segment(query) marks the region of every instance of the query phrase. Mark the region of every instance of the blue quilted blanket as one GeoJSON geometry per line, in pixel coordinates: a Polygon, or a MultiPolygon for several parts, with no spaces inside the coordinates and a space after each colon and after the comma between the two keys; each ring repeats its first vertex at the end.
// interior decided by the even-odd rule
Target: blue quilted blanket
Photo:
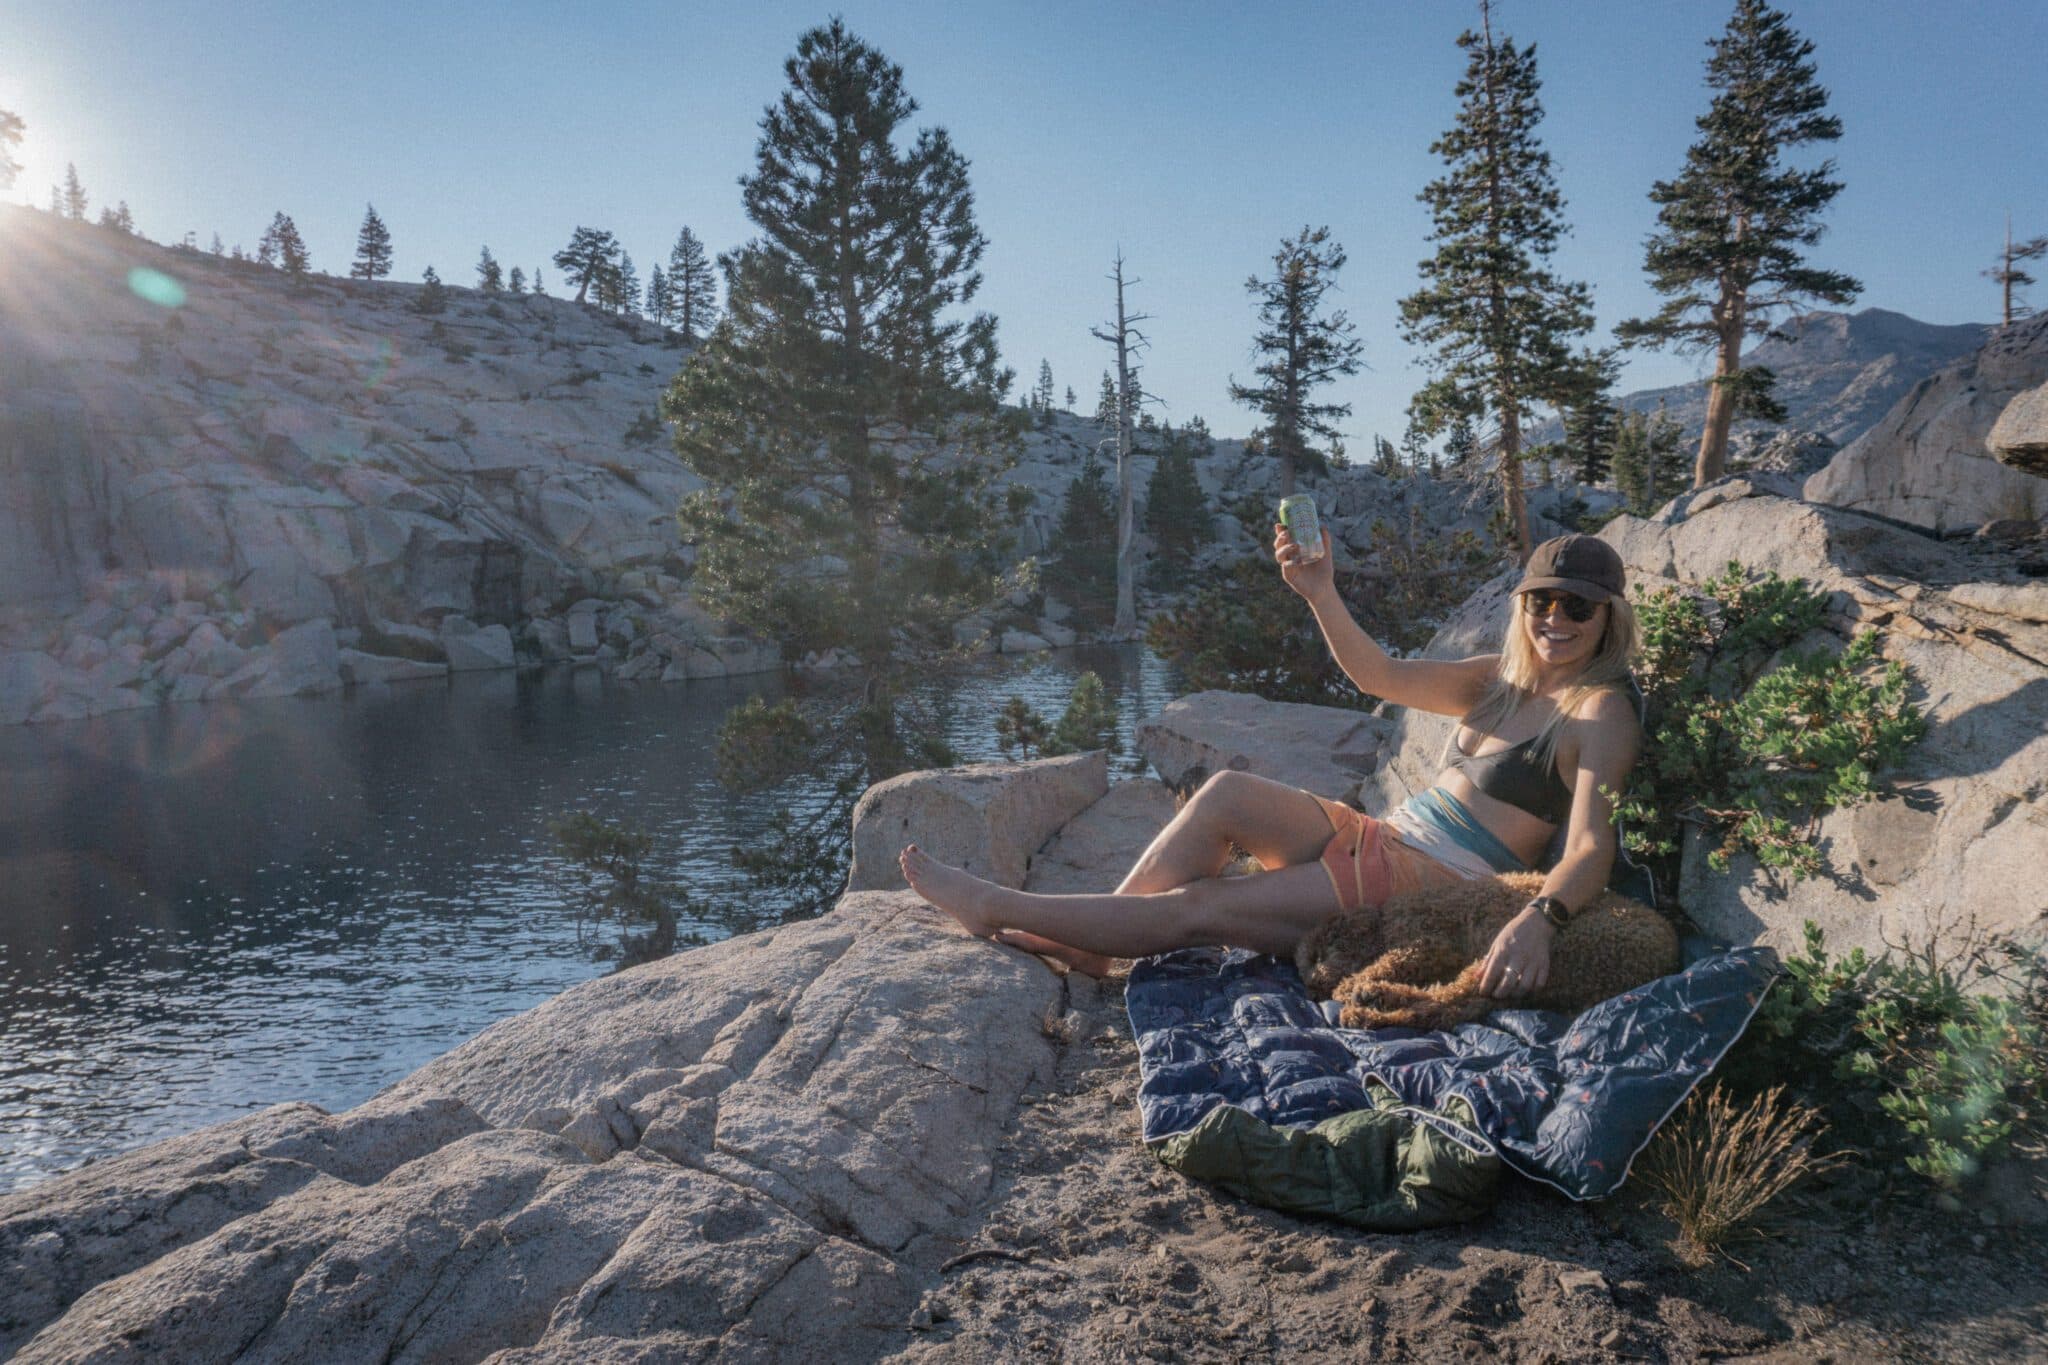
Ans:
{"type": "Polygon", "coordinates": [[[1242,950],[1191,949],[1139,961],[1128,979],[1127,1006],[1140,1057],[1139,1103],[1148,1144],[1186,1132],[1218,1106],[1234,1105],[1279,1128],[1302,1127],[1373,1104],[1367,1083],[1385,1085],[1413,1115],[1477,1152],[1495,1154],[1512,1169],[1581,1200],[1605,1197],[1620,1187],[1636,1154],[1742,1034],[1779,968],[1771,949],[1747,948],[1710,953],[1683,970],[1572,1016],[1508,1008],[1449,1032],[1347,1030],[1338,1025],[1336,1004],[1311,1001],[1292,965],[1242,950]],[[1476,1127],[1457,1120],[1468,1108],[1476,1127]]]}

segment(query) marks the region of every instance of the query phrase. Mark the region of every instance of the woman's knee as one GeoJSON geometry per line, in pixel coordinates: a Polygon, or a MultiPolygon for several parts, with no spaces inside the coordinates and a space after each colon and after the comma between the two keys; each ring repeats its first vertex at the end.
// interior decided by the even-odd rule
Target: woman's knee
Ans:
{"type": "Polygon", "coordinates": [[[1205,818],[1227,822],[1250,811],[1261,797],[1262,790],[1284,785],[1245,772],[1226,770],[1209,775],[1190,801],[1190,808],[1205,818]]]}

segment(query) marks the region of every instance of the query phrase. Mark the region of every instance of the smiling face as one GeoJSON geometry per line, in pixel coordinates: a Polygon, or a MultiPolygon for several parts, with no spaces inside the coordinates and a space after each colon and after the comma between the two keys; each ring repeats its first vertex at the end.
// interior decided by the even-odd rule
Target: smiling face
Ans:
{"type": "Polygon", "coordinates": [[[1521,595],[1517,601],[1518,628],[1523,631],[1536,661],[1546,673],[1581,669],[1598,652],[1611,612],[1605,602],[1595,605],[1590,618],[1582,622],[1572,620],[1561,597],[1555,593],[1539,592],[1521,595]],[[1541,615],[1535,614],[1532,608],[1544,607],[1541,615]]]}

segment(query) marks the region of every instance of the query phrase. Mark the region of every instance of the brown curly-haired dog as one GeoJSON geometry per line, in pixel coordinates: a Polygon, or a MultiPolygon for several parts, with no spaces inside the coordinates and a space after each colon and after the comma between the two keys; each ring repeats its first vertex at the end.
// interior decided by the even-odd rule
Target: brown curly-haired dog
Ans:
{"type": "Polygon", "coordinates": [[[1542,888],[1540,873],[1510,873],[1393,897],[1385,905],[1331,917],[1303,938],[1296,951],[1296,965],[1314,997],[1339,1001],[1343,1026],[1355,1028],[1405,1027],[1436,1031],[1479,1019],[1495,1008],[1530,1007],[1575,1012],[1676,970],[1680,956],[1676,932],[1670,922],[1650,908],[1609,890],[1574,915],[1551,943],[1549,977],[1542,989],[1510,999],[1497,999],[1480,993],[1480,964],[1497,934],[1542,888]]]}

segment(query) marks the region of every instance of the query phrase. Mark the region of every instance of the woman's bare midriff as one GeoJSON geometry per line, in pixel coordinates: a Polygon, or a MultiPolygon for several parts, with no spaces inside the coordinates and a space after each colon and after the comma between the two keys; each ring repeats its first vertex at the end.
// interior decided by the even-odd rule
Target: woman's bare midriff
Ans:
{"type": "Polygon", "coordinates": [[[1445,768],[1436,783],[1468,808],[1482,825],[1528,865],[1535,867],[1552,841],[1556,827],[1519,808],[1480,791],[1459,768],[1445,768]]]}

